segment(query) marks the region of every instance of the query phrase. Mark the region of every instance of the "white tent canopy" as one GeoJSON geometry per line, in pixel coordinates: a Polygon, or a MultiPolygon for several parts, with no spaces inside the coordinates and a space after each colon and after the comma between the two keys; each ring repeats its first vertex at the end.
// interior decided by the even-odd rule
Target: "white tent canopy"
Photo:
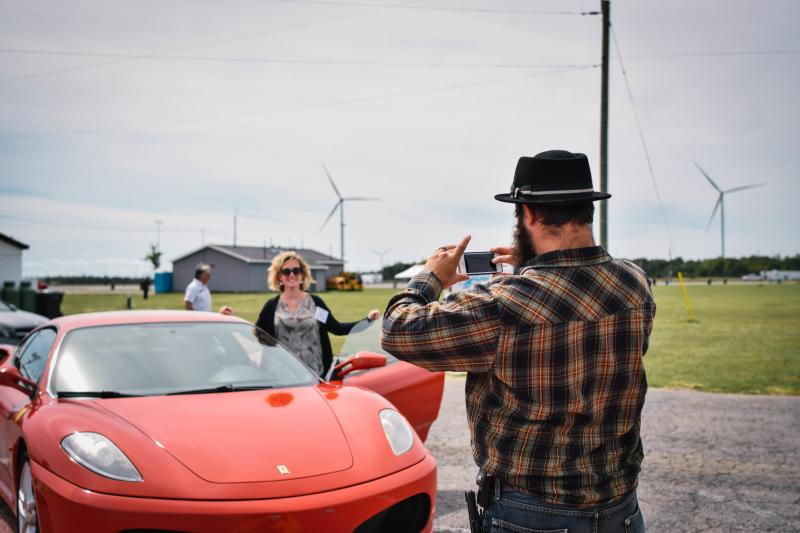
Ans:
{"type": "Polygon", "coordinates": [[[409,279],[423,270],[425,264],[416,264],[403,271],[399,273],[394,276],[395,279],[409,279]]]}

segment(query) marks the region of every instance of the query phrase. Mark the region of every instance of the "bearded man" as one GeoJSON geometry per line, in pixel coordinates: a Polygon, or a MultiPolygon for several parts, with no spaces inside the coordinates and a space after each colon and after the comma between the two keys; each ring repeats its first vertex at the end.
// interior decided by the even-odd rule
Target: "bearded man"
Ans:
{"type": "Polygon", "coordinates": [[[468,235],[457,245],[442,246],[430,256],[423,271],[411,279],[405,291],[391,299],[383,323],[382,347],[396,357],[430,370],[466,371],[466,404],[474,458],[479,468],[479,499],[485,511],[477,526],[486,531],[644,532],[644,522],[635,493],[643,455],[639,426],[647,387],[643,362],[656,309],[646,273],[629,261],[615,259],[593,241],[592,228],[595,201],[610,198],[608,193],[594,191],[587,156],[557,149],[519,159],[510,193],[496,195],[494,199],[515,204],[516,222],[513,247],[497,247],[495,262],[513,264],[514,275],[498,275],[490,283],[452,294],[440,303],[441,291],[468,277],[456,270],[469,241],[468,235]]]}

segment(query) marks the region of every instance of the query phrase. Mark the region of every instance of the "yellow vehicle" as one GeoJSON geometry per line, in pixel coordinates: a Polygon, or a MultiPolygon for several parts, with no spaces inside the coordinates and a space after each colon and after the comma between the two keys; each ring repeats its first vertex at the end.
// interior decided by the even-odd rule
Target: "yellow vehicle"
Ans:
{"type": "Polygon", "coordinates": [[[363,288],[362,279],[358,274],[350,272],[343,272],[338,275],[328,278],[326,282],[326,290],[352,291],[361,291],[363,288]]]}

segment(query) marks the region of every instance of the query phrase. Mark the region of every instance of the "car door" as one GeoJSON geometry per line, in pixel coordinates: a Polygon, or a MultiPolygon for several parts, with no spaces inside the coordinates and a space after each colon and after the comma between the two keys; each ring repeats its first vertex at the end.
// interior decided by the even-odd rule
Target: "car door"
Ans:
{"type": "Polygon", "coordinates": [[[380,353],[387,356],[387,366],[354,372],[345,377],[344,382],[349,385],[357,386],[377,392],[391,402],[408,420],[414,428],[422,441],[426,440],[430,427],[438,416],[444,385],[444,372],[431,372],[411,364],[399,360],[382,350],[379,343],[381,327],[380,321],[369,322],[361,321],[349,334],[338,356],[338,361],[360,352],[380,353]]]}
{"type": "MultiPolygon", "coordinates": [[[[10,455],[15,448],[14,444],[21,431],[18,425],[17,415],[29,406],[31,402],[31,397],[18,389],[6,386],[0,386],[0,489],[4,492],[3,496],[7,498],[13,495],[15,474],[13,457],[10,455]]],[[[12,356],[8,357],[2,362],[2,366],[11,365],[16,366],[22,375],[29,379],[38,383],[43,373],[56,337],[56,331],[50,327],[35,332],[25,339],[12,356]]]]}

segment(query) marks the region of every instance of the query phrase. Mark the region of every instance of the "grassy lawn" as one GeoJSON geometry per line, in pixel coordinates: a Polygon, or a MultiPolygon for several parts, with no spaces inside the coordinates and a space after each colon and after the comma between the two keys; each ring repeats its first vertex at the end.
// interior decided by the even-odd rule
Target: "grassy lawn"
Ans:
{"type": "MultiPolygon", "coordinates": [[[[650,385],[656,387],[689,388],[703,391],[800,395],[800,284],[768,285],[688,285],[689,297],[698,322],[689,324],[679,285],[674,284],[667,287],[658,285],[654,290],[658,310],[650,348],[645,360],[650,385]]],[[[321,294],[339,321],[359,320],[372,308],[383,309],[395,291],[391,289],[374,289],[353,293],[330,292],[321,294]]],[[[125,308],[126,294],[66,294],[62,309],[67,314],[125,308]]],[[[253,322],[270,294],[237,294],[215,293],[213,299],[215,308],[226,304],[233,307],[236,314],[253,322]]],[[[182,308],[182,294],[155,295],[144,301],[139,293],[133,296],[133,309],[182,308]]],[[[341,344],[343,338],[332,336],[334,352],[341,344]]]]}
{"type": "Polygon", "coordinates": [[[650,385],[658,387],[687,388],[708,391],[800,395],[800,284],[688,286],[689,298],[699,322],[689,324],[680,289],[677,285],[656,287],[654,292],[658,309],[650,350],[645,359],[650,385]]]}

